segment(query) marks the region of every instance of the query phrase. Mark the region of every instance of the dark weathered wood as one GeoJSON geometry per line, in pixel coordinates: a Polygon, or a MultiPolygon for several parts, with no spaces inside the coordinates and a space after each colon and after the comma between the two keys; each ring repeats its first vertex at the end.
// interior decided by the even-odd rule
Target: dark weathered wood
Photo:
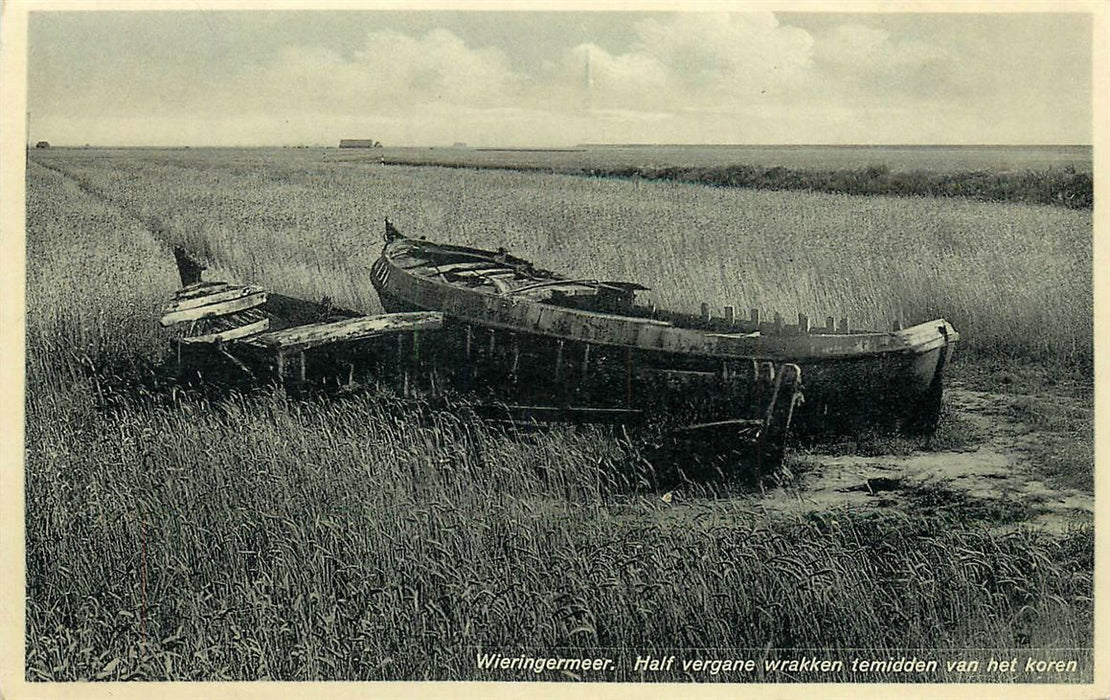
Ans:
{"type": "Polygon", "coordinates": [[[802,313],[798,313],[798,328],[800,333],[809,333],[810,329],[810,322],[808,316],[802,313]]]}
{"type": "Polygon", "coordinates": [[[686,425],[673,430],[677,433],[689,433],[722,428],[751,427],[762,426],[764,421],[760,419],[730,419],[725,420],[686,425]]]}
{"type": "Polygon", "coordinates": [[[710,321],[710,315],[709,306],[707,302],[702,302],[700,306],[700,314],[703,321],[710,321]]]}
{"type": "Polygon", "coordinates": [[[776,312],[774,315],[774,332],[781,334],[783,329],[783,318],[781,314],[776,312]]]}
{"type": "Polygon", "coordinates": [[[187,310],[232,300],[263,292],[263,288],[251,286],[234,286],[224,285],[224,287],[213,287],[211,293],[182,299],[175,299],[163,309],[164,314],[187,310]]]}
{"type": "Polygon", "coordinates": [[[246,310],[263,304],[266,300],[266,293],[258,292],[245,297],[238,298],[222,302],[184,310],[167,313],[160,320],[161,326],[168,326],[187,321],[192,321],[221,316],[246,310]]]}
{"type": "Polygon", "coordinates": [[[895,332],[902,330],[902,325],[901,320],[896,318],[893,323],[892,330],[895,332]]]}
{"type": "Polygon", "coordinates": [[[270,324],[270,319],[266,318],[241,326],[227,330],[183,338],[182,342],[188,344],[198,344],[224,342],[245,338],[266,331],[270,324]]]}
{"type": "Polygon", "coordinates": [[[470,262],[458,262],[432,266],[430,268],[442,273],[463,273],[469,271],[482,270],[500,268],[500,264],[490,261],[472,261],[470,262]]]}
{"type": "Polygon", "coordinates": [[[202,272],[206,269],[206,265],[180,246],[175,246],[173,250],[179,273],[179,277],[183,285],[192,285],[201,282],[202,272]]]}
{"type": "Polygon", "coordinates": [[[726,305],[724,308],[724,319],[729,325],[734,324],[735,320],[735,311],[733,305],[726,305]]]}
{"type": "Polygon", "coordinates": [[[828,333],[833,333],[835,330],[835,317],[831,316],[826,317],[825,330],[828,333]]]}
{"type": "Polygon", "coordinates": [[[760,322],[760,310],[757,308],[751,308],[750,311],[750,319],[753,325],[758,326],[760,322]]]}
{"type": "Polygon", "coordinates": [[[560,380],[563,361],[564,341],[560,339],[556,341],[556,353],[554,369],[554,379],[557,384],[560,380]]]}
{"type": "Polygon", "coordinates": [[[486,279],[501,278],[511,278],[516,276],[516,271],[498,268],[491,268],[489,269],[465,270],[456,270],[455,274],[461,277],[474,277],[486,279]]]}
{"type": "Polygon", "coordinates": [[[838,328],[838,332],[844,334],[850,333],[849,321],[847,317],[841,317],[838,328]]]}
{"type": "Polygon", "coordinates": [[[229,283],[222,281],[203,281],[183,287],[176,292],[174,296],[175,299],[187,299],[199,296],[203,296],[231,286],[229,283]]]}
{"type": "Polygon", "coordinates": [[[440,329],[443,324],[443,315],[438,312],[409,312],[356,318],[324,323],[312,324],[260,334],[249,339],[250,343],[266,347],[294,350],[309,349],[332,343],[354,341],[395,333],[440,329]]]}
{"type": "Polygon", "coordinates": [[[488,404],[474,406],[475,413],[486,419],[499,419],[524,422],[564,422],[595,423],[621,423],[640,419],[643,414],[639,409],[592,407],[574,407],[502,404],[488,404]]]}
{"type": "Polygon", "coordinates": [[[713,379],[719,376],[719,372],[706,370],[697,370],[679,369],[655,367],[642,367],[636,372],[640,377],[663,378],[688,379],[698,378],[703,379],[713,379]]]}
{"type": "Polygon", "coordinates": [[[517,380],[519,374],[520,356],[520,339],[519,334],[513,333],[511,335],[512,361],[510,372],[511,377],[514,382],[517,380]]]}
{"type": "Polygon", "coordinates": [[[632,401],[632,386],[633,364],[633,349],[629,347],[625,349],[625,406],[630,408],[632,401]]]}

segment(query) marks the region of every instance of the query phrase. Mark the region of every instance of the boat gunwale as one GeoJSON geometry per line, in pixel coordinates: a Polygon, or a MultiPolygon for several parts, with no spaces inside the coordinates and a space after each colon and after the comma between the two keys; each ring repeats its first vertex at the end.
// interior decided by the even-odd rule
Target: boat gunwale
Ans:
{"type": "MultiPolygon", "coordinates": [[[[535,305],[553,309],[570,317],[613,320],[708,338],[748,339],[773,343],[771,348],[753,348],[751,352],[686,350],[661,347],[646,347],[642,344],[581,338],[540,328],[523,328],[519,325],[488,318],[473,318],[454,313],[445,313],[467,323],[515,332],[608,346],[656,352],[696,355],[718,359],[750,359],[762,361],[801,361],[809,363],[861,360],[890,355],[921,355],[957,342],[960,334],[943,318],[937,318],[895,331],[862,330],[849,333],[811,333],[793,336],[755,333],[731,333],[687,327],[656,319],[567,307],[500,291],[465,287],[436,275],[434,262],[424,266],[402,267],[392,257],[409,254],[409,250],[398,250],[399,246],[416,245],[418,249],[431,248],[450,254],[458,252],[512,269],[511,259],[548,277],[542,279],[571,284],[584,282],[537,268],[527,260],[506,255],[506,262],[499,261],[491,251],[400,237],[386,243],[380,257],[392,270],[382,282],[385,287],[394,274],[402,274],[415,284],[432,286],[453,294],[463,293],[489,299],[507,301],[513,305],[535,305]],[[819,353],[800,348],[795,352],[790,348],[799,338],[822,339],[853,339],[866,342],[895,341],[897,345],[819,353]],[[422,267],[434,273],[427,276],[414,273],[422,267]]],[[[420,304],[401,297],[406,303],[420,304]]]]}

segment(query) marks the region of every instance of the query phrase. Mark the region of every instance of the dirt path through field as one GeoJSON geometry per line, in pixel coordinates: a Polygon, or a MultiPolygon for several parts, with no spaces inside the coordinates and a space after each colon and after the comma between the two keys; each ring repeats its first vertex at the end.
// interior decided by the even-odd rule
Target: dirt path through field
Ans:
{"type": "Polygon", "coordinates": [[[791,487],[767,493],[764,502],[766,508],[799,511],[843,506],[865,508],[916,508],[949,507],[953,513],[963,508],[978,515],[993,514],[1000,520],[1062,530],[1069,525],[1092,521],[1094,504],[1093,494],[1046,476],[1037,463],[1043,444],[1059,444],[1060,434],[1022,420],[1022,406],[1031,402],[1052,402],[1056,410],[1090,411],[1090,405],[1078,399],[1056,395],[1029,397],[953,388],[945,391],[950,409],[980,436],[975,443],[957,451],[921,451],[906,455],[859,456],[855,455],[805,454],[799,459],[800,473],[791,487]]]}

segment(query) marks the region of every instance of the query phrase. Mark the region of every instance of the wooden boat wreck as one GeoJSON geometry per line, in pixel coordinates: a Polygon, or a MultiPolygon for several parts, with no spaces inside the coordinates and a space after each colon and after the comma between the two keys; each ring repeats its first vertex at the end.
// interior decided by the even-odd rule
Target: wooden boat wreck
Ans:
{"type": "Polygon", "coordinates": [[[201,280],[202,266],[181,250],[177,261],[183,285],[165,309],[161,324],[179,329],[175,343],[179,365],[208,368],[221,364],[248,378],[303,384],[320,369],[347,368],[349,383],[357,365],[400,381],[406,394],[412,383],[435,393],[458,389],[481,416],[519,423],[551,421],[651,423],[681,455],[743,451],[754,454],[758,473],[781,459],[788,435],[880,430],[927,433],[934,429],[940,412],[943,373],[959,335],[943,318],[889,331],[859,330],[830,318],[816,327],[803,315],[789,325],[777,314],[767,320],[754,308],[743,318],[728,306],[717,316],[703,303],[700,315],[666,312],[636,302],[640,284],[569,277],[544,270],[501,249],[494,251],[428,242],[404,236],[386,220],[385,246],[369,274],[386,313],[374,316],[267,292],[255,286],[201,280]]]}
{"type": "Polygon", "coordinates": [[[491,388],[506,402],[589,407],[594,410],[646,412],[665,417],[679,430],[703,437],[740,427],[761,440],[784,438],[787,430],[814,433],[881,429],[925,434],[934,429],[940,412],[943,373],[959,334],[943,318],[889,331],[859,330],[830,318],[816,327],[803,315],[789,325],[778,315],[766,320],[755,308],[743,319],[730,306],[717,316],[703,303],[700,314],[665,313],[636,302],[636,292],[646,289],[639,284],[567,277],[537,267],[502,250],[494,251],[415,240],[403,235],[386,220],[385,248],[371,270],[371,279],[387,312],[442,312],[445,323],[437,341],[443,361],[463,382],[491,388]]]}
{"type": "Polygon", "coordinates": [[[443,328],[443,315],[437,312],[367,315],[334,306],[327,299],[315,302],[269,292],[257,286],[202,280],[204,265],[180,248],[175,250],[182,286],[163,310],[161,326],[177,328],[174,344],[178,371],[193,371],[210,376],[229,373],[243,378],[302,384],[321,370],[347,369],[347,382],[351,383],[356,365],[370,363],[380,370],[394,357],[394,342],[404,356],[405,337],[443,328]]]}

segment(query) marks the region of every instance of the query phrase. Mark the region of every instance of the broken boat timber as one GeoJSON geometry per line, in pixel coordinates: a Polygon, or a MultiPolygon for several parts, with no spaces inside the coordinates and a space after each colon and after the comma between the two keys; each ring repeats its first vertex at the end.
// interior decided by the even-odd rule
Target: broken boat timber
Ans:
{"type": "Polygon", "coordinates": [[[406,339],[410,348],[419,332],[439,330],[443,324],[443,314],[436,312],[366,315],[333,306],[329,301],[315,302],[268,292],[256,286],[200,279],[204,266],[180,249],[175,251],[183,285],[163,310],[161,326],[178,328],[175,346],[179,371],[189,369],[208,376],[230,373],[242,377],[304,383],[321,368],[333,373],[337,368],[346,369],[348,383],[352,381],[355,366],[374,359],[381,366],[383,356],[395,357],[394,347],[399,347],[403,356],[406,339]]]}
{"type": "Polygon", "coordinates": [[[542,400],[564,406],[574,404],[666,414],[684,428],[763,422],[764,433],[776,421],[783,432],[791,426],[809,432],[891,429],[908,433],[930,433],[939,417],[944,369],[959,335],[944,318],[888,331],[859,330],[830,317],[816,326],[800,313],[796,325],[776,314],[769,320],[754,309],[743,319],[729,306],[716,315],[703,303],[700,314],[665,313],[635,302],[641,284],[563,277],[505,252],[441,244],[405,237],[387,221],[384,248],[370,275],[384,307],[389,312],[441,312],[445,325],[436,342],[463,381],[496,387],[504,401],[542,400]],[[776,410],[784,415],[778,421],[771,419],[776,410]],[[799,395],[804,381],[804,407],[799,395]]]}

